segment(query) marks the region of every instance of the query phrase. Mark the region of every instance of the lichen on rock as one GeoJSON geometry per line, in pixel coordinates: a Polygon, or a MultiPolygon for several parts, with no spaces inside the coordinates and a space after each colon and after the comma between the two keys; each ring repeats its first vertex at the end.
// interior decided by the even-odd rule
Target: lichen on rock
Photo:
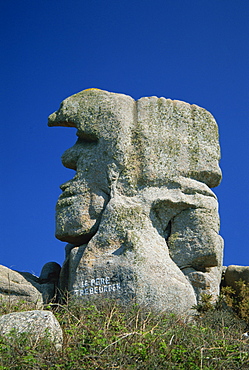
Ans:
{"type": "Polygon", "coordinates": [[[61,126],[76,127],[78,139],[75,145],[63,154],[62,161],[65,166],[76,170],[76,177],[62,185],[62,193],[58,201],[56,211],[56,235],[58,239],[73,244],[61,273],[61,289],[67,289],[82,299],[93,299],[98,295],[113,297],[125,302],[135,301],[153,308],[175,312],[189,312],[203,289],[218,295],[223,253],[223,243],[219,233],[218,202],[210,188],[218,185],[221,179],[221,171],[219,167],[220,151],[218,139],[218,127],[212,115],[204,109],[187,103],[164,98],[144,97],[136,101],[129,96],[96,89],[87,89],[64,100],[59,110],[49,116],[49,126],[61,126]]]}

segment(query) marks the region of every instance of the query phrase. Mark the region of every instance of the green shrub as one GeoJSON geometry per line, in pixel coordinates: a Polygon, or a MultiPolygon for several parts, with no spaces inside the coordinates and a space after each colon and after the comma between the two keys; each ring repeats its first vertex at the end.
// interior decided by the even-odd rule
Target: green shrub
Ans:
{"type": "Polygon", "coordinates": [[[225,287],[222,288],[222,294],[228,306],[232,308],[236,313],[239,317],[247,322],[249,322],[249,284],[246,284],[244,281],[240,280],[234,284],[236,284],[236,290],[229,286],[225,287]]]}
{"type": "MultiPolygon", "coordinates": [[[[64,335],[64,342],[62,351],[57,351],[44,339],[35,343],[30,343],[28,336],[15,337],[14,333],[10,340],[0,337],[0,370],[45,369],[55,370],[62,369],[75,370],[84,369],[88,370],[117,369],[123,370],[142,369],[148,370],[173,369],[180,370],[249,369],[249,359],[248,342],[240,339],[244,329],[240,320],[229,311],[209,306],[210,299],[204,297],[204,311],[199,306],[195,320],[191,322],[172,314],[159,313],[153,313],[136,305],[124,308],[112,301],[101,301],[94,303],[81,303],[77,301],[69,301],[62,305],[53,303],[45,308],[53,311],[63,329],[64,335]]],[[[1,314],[7,313],[6,306],[2,305],[0,309],[1,314]]],[[[29,309],[26,305],[20,304],[20,310],[29,309]]],[[[11,305],[8,310],[12,310],[11,305]]],[[[19,306],[15,306],[16,311],[19,306]]]]}

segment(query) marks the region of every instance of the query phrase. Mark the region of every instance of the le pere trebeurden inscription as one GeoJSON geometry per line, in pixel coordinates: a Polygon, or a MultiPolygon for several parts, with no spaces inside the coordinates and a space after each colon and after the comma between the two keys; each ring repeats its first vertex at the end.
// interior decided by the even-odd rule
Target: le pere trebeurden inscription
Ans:
{"type": "Polygon", "coordinates": [[[110,277],[102,277],[104,278],[88,279],[85,280],[80,283],[81,287],[81,289],[75,289],[71,292],[76,296],[82,296],[98,294],[109,293],[114,292],[121,289],[120,283],[116,283],[112,284],[110,281],[110,277]]]}

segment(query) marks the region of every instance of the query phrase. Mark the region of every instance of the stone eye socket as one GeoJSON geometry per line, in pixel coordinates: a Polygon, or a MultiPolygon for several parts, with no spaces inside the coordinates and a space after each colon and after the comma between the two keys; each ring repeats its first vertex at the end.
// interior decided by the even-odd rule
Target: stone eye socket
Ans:
{"type": "Polygon", "coordinates": [[[96,135],[91,133],[91,134],[86,133],[82,132],[77,132],[78,139],[78,143],[97,143],[98,141],[98,139],[96,135]]]}

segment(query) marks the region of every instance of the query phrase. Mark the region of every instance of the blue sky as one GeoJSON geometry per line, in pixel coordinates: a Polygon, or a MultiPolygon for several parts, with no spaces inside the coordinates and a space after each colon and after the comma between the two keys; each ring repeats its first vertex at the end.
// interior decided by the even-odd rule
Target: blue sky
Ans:
{"type": "Polygon", "coordinates": [[[94,87],[130,95],[135,99],[152,95],[181,100],[202,106],[213,114],[219,126],[222,155],[221,166],[223,173],[223,180],[220,186],[214,190],[219,197],[221,224],[221,234],[225,241],[224,264],[249,265],[249,204],[248,189],[249,127],[248,123],[249,111],[249,2],[242,0],[124,0],[22,0],[1,1],[0,9],[1,49],[0,69],[1,77],[1,137],[0,186],[1,202],[0,225],[1,237],[0,264],[22,271],[28,271],[39,275],[42,266],[48,261],[64,262],[64,244],[54,238],[54,208],[60,192],[59,185],[73,177],[74,172],[63,167],[60,161],[60,155],[76,141],[75,130],[70,128],[47,128],[47,116],[56,110],[63,99],[86,88],[94,87]]]}

